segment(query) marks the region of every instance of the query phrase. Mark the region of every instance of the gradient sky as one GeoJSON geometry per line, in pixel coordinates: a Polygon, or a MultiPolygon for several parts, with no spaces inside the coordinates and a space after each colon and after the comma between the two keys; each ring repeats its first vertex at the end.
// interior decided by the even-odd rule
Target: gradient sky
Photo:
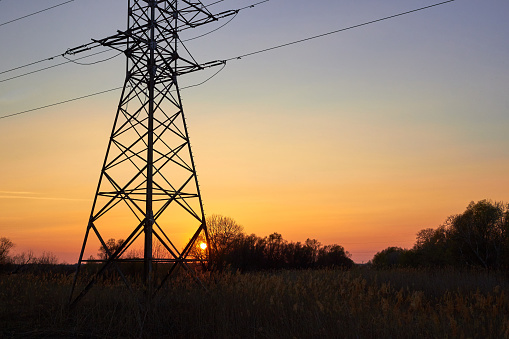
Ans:
{"type": "MultiPolygon", "coordinates": [[[[277,231],[288,241],[303,241],[312,237],[325,244],[343,244],[357,262],[370,260],[373,254],[389,246],[412,247],[419,229],[439,226],[449,215],[463,212],[469,202],[484,199],[509,202],[509,97],[507,93],[509,86],[509,1],[458,0],[441,6],[288,47],[228,62],[225,69],[205,84],[182,92],[206,213],[232,217],[245,227],[245,232],[265,236],[277,231]]],[[[114,92],[5,119],[0,119],[0,236],[8,237],[17,245],[15,251],[51,251],[67,262],[77,261],[120,93],[114,92]]],[[[257,50],[366,22],[439,2],[418,0],[313,0],[273,0],[240,13],[230,24],[207,36],[186,44],[199,62],[230,58],[257,50]]],[[[0,27],[0,72],[61,53],[68,49],[125,29],[127,0],[76,0],[72,3],[0,27]]],[[[121,57],[92,66],[69,64],[10,81],[0,82],[0,116],[120,86],[125,76],[125,60],[121,57]]],[[[64,2],[46,0],[0,1],[0,23],[64,2]]],[[[226,0],[210,8],[215,12],[243,7],[256,1],[226,0]]],[[[215,68],[180,79],[180,86],[198,83],[213,75],[215,68]]],[[[30,68],[0,75],[0,80],[66,60],[58,58],[30,68]]],[[[115,54],[108,52],[82,62],[96,61],[115,54]]],[[[219,23],[191,35],[217,28],[219,23]]]]}

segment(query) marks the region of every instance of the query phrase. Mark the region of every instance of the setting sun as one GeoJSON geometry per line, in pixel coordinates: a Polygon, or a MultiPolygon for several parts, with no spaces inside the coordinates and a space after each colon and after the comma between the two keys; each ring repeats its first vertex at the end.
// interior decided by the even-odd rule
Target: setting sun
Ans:
{"type": "Polygon", "coordinates": [[[207,248],[207,244],[203,242],[201,243],[199,244],[201,245],[199,245],[202,250],[205,250],[207,248]]]}

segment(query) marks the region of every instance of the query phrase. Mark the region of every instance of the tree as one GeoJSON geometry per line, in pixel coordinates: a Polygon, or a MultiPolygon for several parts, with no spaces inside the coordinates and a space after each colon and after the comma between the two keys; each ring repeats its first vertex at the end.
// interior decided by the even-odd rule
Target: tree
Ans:
{"type": "MultiPolygon", "coordinates": [[[[220,270],[224,268],[226,258],[232,250],[235,243],[237,241],[243,236],[243,227],[237,223],[234,219],[220,215],[214,214],[206,218],[207,229],[209,238],[209,250],[211,255],[210,259],[216,268],[220,270]]],[[[207,243],[203,232],[198,237],[193,247],[190,252],[190,255],[199,259],[206,259],[206,251],[201,246],[202,243],[207,243]]]]}
{"type": "Polygon", "coordinates": [[[214,250],[218,253],[223,253],[227,251],[231,247],[233,243],[237,238],[243,234],[243,226],[240,225],[232,218],[214,214],[214,215],[209,216],[206,220],[210,244],[214,250]]]}
{"type": "MultiPolygon", "coordinates": [[[[243,234],[243,227],[230,218],[217,215],[213,215],[206,220],[209,232],[210,252],[210,263],[218,270],[228,269],[244,271],[275,269],[302,269],[318,267],[344,267],[349,268],[353,266],[353,262],[342,246],[336,245],[323,246],[316,239],[307,239],[304,244],[300,243],[289,242],[283,239],[282,235],[276,232],[262,238],[254,234],[248,235],[243,234]]],[[[190,255],[198,259],[206,259],[206,252],[200,248],[200,244],[206,240],[202,233],[197,239],[191,251],[190,255]]]]}
{"type": "Polygon", "coordinates": [[[351,255],[346,251],[345,251],[344,247],[336,244],[331,245],[327,245],[320,248],[318,252],[317,265],[319,267],[336,267],[351,268],[354,264],[353,260],[350,259],[351,255]]]}
{"type": "Polygon", "coordinates": [[[4,264],[8,262],[10,249],[11,250],[14,246],[14,242],[13,244],[8,238],[4,237],[3,237],[1,238],[0,239],[0,264],[4,264]]]}
{"type": "Polygon", "coordinates": [[[482,200],[475,203],[471,201],[463,213],[449,216],[443,224],[436,229],[427,228],[418,232],[416,242],[412,250],[416,257],[419,265],[444,266],[481,266],[485,268],[505,266],[509,264],[509,206],[500,202],[493,202],[489,200],[482,200]]]}
{"type": "Polygon", "coordinates": [[[281,268],[285,264],[284,255],[284,249],[288,243],[283,239],[281,234],[274,232],[274,233],[265,238],[264,244],[265,249],[264,253],[266,261],[265,266],[272,269],[281,268]]]}
{"type": "Polygon", "coordinates": [[[428,228],[422,230],[417,233],[416,242],[412,250],[416,257],[416,265],[431,266],[448,266],[456,264],[458,260],[457,255],[454,254],[455,250],[455,246],[451,238],[451,233],[449,225],[450,223],[450,218],[445,223],[436,229],[428,228]]]}
{"type": "Polygon", "coordinates": [[[500,265],[504,248],[507,243],[508,231],[507,226],[508,206],[498,202],[494,202],[487,200],[482,200],[476,203],[471,202],[468,206],[464,213],[457,215],[451,217],[451,229],[452,237],[457,241],[462,258],[468,263],[472,265],[480,265],[486,268],[500,265]]]}
{"type": "Polygon", "coordinates": [[[263,269],[267,267],[266,250],[266,242],[267,238],[261,238],[253,234],[249,235],[243,235],[239,236],[228,253],[224,256],[225,264],[234,270],[249,271],[263,269]]]}
{"type": "Polygon", "coordinates": [[[98,253],[97,253],[100,259],[104,260],[108,259],[109,256],[107,252],[109,251],[111,255],[112,254],[124,243],[124,239],[120,239],[116,242],[114,238],[110,238],[106,243],[106,244],[108,251],[106,249],[103,245],[98,249],[98,253]]]}
{"type": "Polygon", "coordinates": [[[402,267],[411,265],[411,250],[404,249],[399,247],[389,247],[375,254],[373,258],[372,263],[375,267],[380,268],[402,267]]]}
{"type": "Polygon", "coordinates": [[[58,260],[57,256],[53,253],[44,251],[41,256],[35,259],[35,263],[37,264],[44,265],[56,265],[58,264],[58,260]]]}
{"type": "Polygon", "coordinates": [[[321,244],[318,240],[314,239],[310,239],[308,238],[305,243],[305,248],[309,251],[310,259],[310,263],[313,264],[317,261],[318,257],[319,250],[321,246],[321,244]]]}

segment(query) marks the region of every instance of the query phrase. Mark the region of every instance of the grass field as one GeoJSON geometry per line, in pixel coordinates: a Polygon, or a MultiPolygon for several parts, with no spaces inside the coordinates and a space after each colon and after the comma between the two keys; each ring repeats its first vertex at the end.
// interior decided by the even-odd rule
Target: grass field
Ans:
{"type": "MultiPolygon", "coordinates": [[[[435,270],[396,270],[378,271],[367,268],[356,268],[350,271],[330,270],[265,272],[242,274],[214,274],[201,276],[207,291],[186,276],[177,276],[148,303],[139,304],[133,295],[119,281],[96,285],[73,310],[66,307],[73,275],[46,273],[34,274],[26,273],[0,276],[0,338],[137,338],[351,338],[509,338],[509,281],[504,272],[435,270]]],[[[135,288],[134,293],[142,300],[143,288],[135,288]]]]}

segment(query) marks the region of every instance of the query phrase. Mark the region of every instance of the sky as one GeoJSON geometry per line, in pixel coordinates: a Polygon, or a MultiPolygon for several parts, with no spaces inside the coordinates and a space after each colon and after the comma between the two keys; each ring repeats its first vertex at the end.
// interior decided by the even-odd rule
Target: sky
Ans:
{"type": "MultiPolygon", "coordinates": [[[[308,238],[344,246],[356,262],[365,262],[387,246],[412,247],[418,230],[438,227],[450,215],[464,212],[469,202],[485,199],[509,202],[509,95],[509,43],[508,1],[458,0],[433,8],[267,52],[228,61],[224,69],[204,84],[181,91],[206,214],[218,214],[234,218],[246,231],[263,237],[278,231],[287,241],[304,241],[308,238]]],[[[9,238],[16,244],[15,253],[31,250],[38,254],[49,250],[67,263],[77,262],[120,93],[112,92],[0,120],[0,236],[9,238]]],[[[196,59],[201,62],[226,59],[441,2],[418,0],[314,0],[272,0],[242,11],[227,25],[186,45],[196,59]]],[[[45,0],[4,0],[0,2],[0,72],[57,55],[96,38],[109,36],[126,27],[127,0],[78,0],[9,24],[2,23],[65,2],[45,0]]],[[[71,63],[7,81],[11,77],[66,61],[60,56],[17,71],[0,73],[0,116],[14,113],[122,86],[125,74],[125,60],[120,56],[105,62],[87,66],[71,63]]],[[[180,78],[180,86],[199,84],[219,70],[210,69],[180,78]]],[[[210,7],[213,12],[242,8],[257,1],[226,0],[210,7]]],[[[213,30],[226,21],[189,33],[189,38],[213,30]]],[[[116,54],[110,51],[79,61],[94,62],[116,54]]]]}

